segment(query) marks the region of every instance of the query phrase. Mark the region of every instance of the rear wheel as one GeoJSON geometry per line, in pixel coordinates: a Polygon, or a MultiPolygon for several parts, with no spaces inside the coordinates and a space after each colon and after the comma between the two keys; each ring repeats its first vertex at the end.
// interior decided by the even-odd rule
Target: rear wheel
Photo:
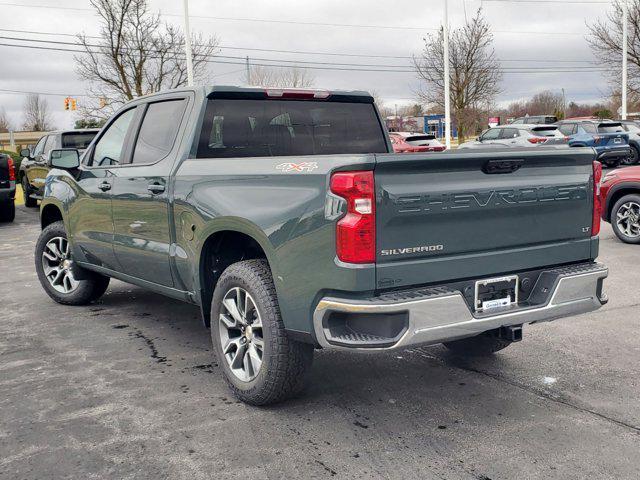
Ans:
{"type": "Polygon", "coordinates": [[[30,197],[32,190],[28,182],[26,175],[22,177],[22,182],[23,200],[25,206],[31,208],[37,207],[37,200],[30,197]]]}
{"type": "Polygon", "coordinates": [[[13,199],[0,203],[0,222],[12,222],[15,217],[15,205],[13,199]]]}
{"type": "Polygon", "coordinates": [[[637,164],[640,159],[640,153],[637,147],[636,147],[632,145],[630,147],[630,155],[624,158],[622,162],[622,164],[627,165],[633,165],[637,164]]]}
{"type": "Polygon", "coordinates": [[[611,213],[611,224],[615,234],[622,242],[633,244],[640,244],[640,195],[636,194],[631,194],[623,197],[616,202],[611,213]]]}
{"type": "Polygon", "coordinates": [[[313,360],[313,346],[292,340],[287,336],[281,317],[271,273],[266,260],[248,260],[233,264],[224,271],[217,284],[213,295],[211,313],[211,337],[220,367],[229,386],[237,398],[252,405],[266,405],[284,400],[300,392],[304,386],[307,374],[313,360]]]}
{"type": "Polygon", "coordinates": [[[85,305],[97,299],[105,293],[109,283],[109,278],[81,268],[82,279],[76,278],[75,274],[80,268],[73,265],[73,260],[71,252],[63,222],[59,221],[51,224],[42,231],[36,244],[35,257],[35,265],[39,280],[46,293],[56,302],[68,305],[85,305]]]}
{"type": "Polygon", "coordinates": [[[513,343],[509,340],[501,339],[489,333],[484,333],[477,336],[444,343],[445,347],[457,355],[464,356],[486,356],[491,355],[499,351],[504,349],[513,343]]]}

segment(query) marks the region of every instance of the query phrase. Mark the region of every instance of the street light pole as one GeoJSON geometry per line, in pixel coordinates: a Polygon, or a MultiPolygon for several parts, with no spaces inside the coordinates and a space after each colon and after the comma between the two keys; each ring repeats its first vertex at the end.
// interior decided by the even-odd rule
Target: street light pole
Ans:
{"type": "Polygon", "coordinates": [[[444,43],[444,87],[445,125],[445,142],[447,150],[451,148],[451,122],[450,99],[450,89],[449,66],[449,25],[448,4],[448,0],[444,0],[444,23],[443,27],[444,43]]]}
{"type": "Polygon", "coordinates": [[[626,121],[627,118],[627,95],[628,73],[627,69],[628,31],[628,7],[627,0],[622,0],[623,18],[622,59],[622,75],[621,108],[621,118],[626,121]]]}
{"type": "Polygon", "coordinates": [[[194,86],[194,79],[193,64],[190,33],[189,23],[188,4],[188,0],[183,0],[184,10],[185,48],[187,70],[187,74],[188,86],[194,86]]]}

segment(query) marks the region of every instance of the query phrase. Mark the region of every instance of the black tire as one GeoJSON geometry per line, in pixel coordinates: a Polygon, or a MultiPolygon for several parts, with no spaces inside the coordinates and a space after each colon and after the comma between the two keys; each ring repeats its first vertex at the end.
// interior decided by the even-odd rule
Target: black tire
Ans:
{"type": "Polygon", "coordinates": [[[4,202],[0,203],[0,222],[13,222],[15,215],[15,205],[13,200],[9,200],[4,202]]]}
{"type": "Polygon", "coordinates": [[[233,393],[239,400],[252,405],[266,405],[276,403],[296,395],[304,388],[313,358],[313,346],[290,339],[287,335],[282,321],[275,288],[269,266],[265,260],[256,259],[243,261],[231,265],[222,274],[214,291],[211,308],[211,336],[218,363],[224,374],[225,379],[233,393]],[[243,381],[233,372],[224,353],[221,335],[221,313],[224,307],[222,301],[233,289],[240,289],[249,294],[261,321],[261,336],[263,345],[261,366],[254,372],[255,378],[243,381]]]}
{"type": "Polygon", "coordinates": [[[636,146],[632,145],[630,147],[630,155],[624,159],[621,163],[624,165],[634,165],[638,163],[640,159],[640,152],[636,146]]]}
{"type": "Polygon", "coordinates": [[[444,346],[456,355],[477,357],[482,356],[488,356],[493,354],[508,347],[512,342],[508,340],[500,339],[489,333],[484,333],[480,335],[450,342],[445,342],[444,346]]]}
{"type": "MultiPolygon", "coordinates": [[[[73,280],[78,283],[76,288],[68,293],[64,293],[55,289],[46,276],[43,263],[43,253],[48,242],[57,237],[67,238],[66,232],[62,220],[48,225],[41,233],[36,244],[35,253],[35,266],[39,280],[44,290],[52,299],[58,303],[68,305],[85,305],[100,298],[106,290],[109,284],[110,278],[81,268],[83,280],[73,280]]],[[[71,261],[73,260],[70,256],[66,257],[71,261]]],[[[80,267],[74,266],[74,268],[80,269],[80,267]]]]}
{"type": "MultiPolygon", "coordinates": [[[[617,220],[618,213],[624,213],[627,205],[632,204],[640,205],[640,194],[630,194],[619,199],[614,205],[611,211],[610,220],[611,225],[616,236],[625,243],[632,244],[640,244],[640,235],[636,236],[628,236],[618,223],[618,218],[617,220]]],[[[627,230],[630,232],[638,231],[638,228],[631,227],[627,230]]],[[[635,224],[640,225],[640,220],[636,220],[635,224]]],[[[622,222],[624,227],[626,223],[622,222]]]]}
{"type": "Polygon", "coordinates": [[[28,182],[26,175],[24,175],[21,182],[23,193],[23,198],[25,207],[32,208],[37,207],[37,200],[30,197],[32,190],[28,182]]]}

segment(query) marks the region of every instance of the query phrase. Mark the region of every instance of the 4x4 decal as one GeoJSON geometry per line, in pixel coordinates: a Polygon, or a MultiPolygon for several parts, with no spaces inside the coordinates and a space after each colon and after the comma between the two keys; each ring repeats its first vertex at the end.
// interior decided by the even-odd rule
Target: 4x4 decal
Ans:
{"type": "Polygon", "coordinates": [[[280,170],[284,172],[302,172],[306,171],[310,172],[318,168],[317,162],[304,162],[299,164],[295,163],[283,163],[276,166],[276,169],[280,170]]]}

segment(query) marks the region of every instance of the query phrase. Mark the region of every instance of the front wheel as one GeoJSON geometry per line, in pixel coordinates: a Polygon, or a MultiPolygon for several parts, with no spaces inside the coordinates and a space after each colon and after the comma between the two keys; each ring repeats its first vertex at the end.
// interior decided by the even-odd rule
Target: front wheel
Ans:
{"type": "Polygon", "coordinates": [[[508,347],[512,342],[508,340],[501,339],[489,333],[484,333],[480,335],[450,342],[445,342],[444,346],[455,354],[462,356],[488,356],[493,354],[508,347]]]}
{"type": "Polygon", "coordinates": [[[285,400],[302,390],[313,359],[313,346],[292,340],[287,336],[281,317],[270,269],[265,260],[248,260],[232,264],[222,274],[214,291],[211,310],[211,336],[215,352],[226,381],[236,397],[242,401],[252,405],[266,405],[285,400]]]}
{"type": "Polygon", "coordinates": [[[41,233],[36,244],[35,257],[35,265],[39,280],[46,293],[57,303],[69,305],[85,305],[97,299],[105,293],[109,283],[110,278],[82,269],[82,279],[76,278],[73,272],[80,268],[74,266],[70,248],[63,222],[59,221],[47,226],[41,233]]]}
{"type": "Polygon", "coordinates": [[[28,182],[26,175],[22,179],[22,185],[23,197],[24,205],[29,208],[33,208],[37,207],[37,200],[30,196],[32,192],[31,188],[28,182]]]}
{"type": "Polygon", "coordinates": [[[623,197],[616,202],[611,212],[611,224],[615,234],[623,242],[631,244],[640,244],[640,195],[636,194],[631,194],[623,197]]]}

